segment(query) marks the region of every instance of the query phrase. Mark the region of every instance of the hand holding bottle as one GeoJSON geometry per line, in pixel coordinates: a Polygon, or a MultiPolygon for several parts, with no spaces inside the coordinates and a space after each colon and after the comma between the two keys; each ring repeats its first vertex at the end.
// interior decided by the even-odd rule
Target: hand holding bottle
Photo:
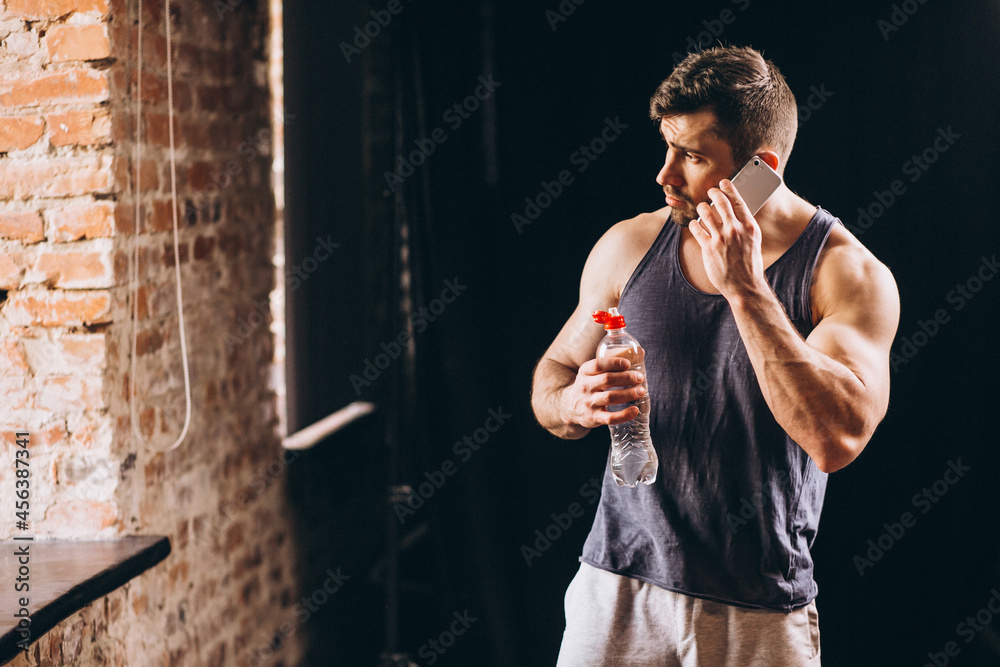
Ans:
{"type": "Polygon", "coordinates": [[[629,368],[631,359],[624,356],[588,360],[579,368],[575,382],[564,390],[561,399],[567,422],[578,424],[589,429],[628,422],[639,414],[639,409],[634,405],[618,411],[609,411],[608,407],[632,403],[645,394],[644,375],[629,368]]]}

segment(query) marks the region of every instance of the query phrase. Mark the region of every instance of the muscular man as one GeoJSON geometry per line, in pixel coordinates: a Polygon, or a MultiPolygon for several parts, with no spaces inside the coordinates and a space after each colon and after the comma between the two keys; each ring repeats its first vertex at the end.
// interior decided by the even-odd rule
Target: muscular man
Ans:
{"type": "Polygon", "coordinates": [[[536,367],[531,402],[540,425],[561,438],[579,439],[592,429],[633,419],[639,408],[612,413],[605,406],[631,401],[641,395],[641,377],[622,359],[594,360],[603,329],[591,320],[592,311],[618,306],[630,331],[643,346],[651,406],[650,428],[661,466],[654,485],[618,488],[606,469],[597,515],[566,598],[567,623],[558,665],[798,666],[819,664],[819,633],[811,548],[816,533],[828,475],[858,457],[888,409],[889,353],[899,318],[898,294],[892,275],[834,216],[781,186],[754,216],[728,180],[754,154],[782,174],[798,130],[795,99],[777,68],[753,49],[720,47],[688,56],[658,88],[649,107],[665,146],[666,158],[655,180],[664,190],[667,207],[615,224],[595,245],[583,269],[578,306],[536,367]]]}

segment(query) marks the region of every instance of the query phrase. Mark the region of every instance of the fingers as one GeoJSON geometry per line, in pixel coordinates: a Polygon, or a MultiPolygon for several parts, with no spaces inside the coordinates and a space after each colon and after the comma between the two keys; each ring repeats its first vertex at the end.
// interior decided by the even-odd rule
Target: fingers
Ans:
{"type": "Polygon", "coordinates": [[[597,375],[610,372],[623,371],[627,370],[631,365],[630,361],[623,357],[607,357],[603,359],[593,359],[586,362],[580,367],[580,371],[587,375],[597,375]]]}
{"type": "Polygon", "coordinates": [[[708,203],[702,202],[697,207],[700,218],[689,226],[697,238],[708,239],[718,235],[721,223],[716,216],[714,208],[708,203]],[[694,228],[698,228],[696,234],[694,228]]]}
{"type": "Polygon", "coordinates": [[[592,428],[596,425],[611,425],[627,422],[639,415],[641,409],[633,405],[619,411],[608,411],[607,407],[633,403],[647,394],[644,384],[644,373],[630,370],[630,361],[620,357],[608,357],[603,359],[592,359],[581,365],[573,392],[575,398],[571,400],[577,406],[574,410],[579,416],[577,423],[592,428]]]}
{"type": "Polygon", "coordinates": [[[598,422],[603,425],[611,425],[624,423],[635,419],[639,414],[639,408],[635,406],[631,406],[624,410],[616,412],[609,412],[605,411],[599,412],[595,415],[598,422]]]}
{"type": "Polygon", "coordinates": [[[607,373],[596,376],[591,386],[595,391],[602,391],[614,388],[632,388],[642,383],[644,378],[642,373],[634,371],[619,372],[607,373]]]}
{"type": "Polygon", "coordinates": [[[630,403],[642,397],[646,392],[645,388],[641,386],[630,387],[612,390],[603,392],[600,398],[595,401],[595,406],[605,407],[630,403]]]}

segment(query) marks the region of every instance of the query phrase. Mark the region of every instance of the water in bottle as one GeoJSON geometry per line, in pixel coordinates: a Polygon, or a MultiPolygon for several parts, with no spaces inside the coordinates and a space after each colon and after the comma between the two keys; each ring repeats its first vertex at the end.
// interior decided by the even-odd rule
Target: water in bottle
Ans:
{"type": "Polygon", "coordinates": [[[637,400],[627,403],[607,406],[608,411],[617,412],[634,405],[640,409],[637,417],[628,422],[609,426],[612,440],[611,453],[611,466],[614,479],[619,486],[635,487],[640,482],[649,485],[656,480],[658,459],[651,440],[649,426],[650,402],[647,383],[645,379],[644,351],[636,339],[625,331],[624,317],[619,314],[615,307],[606,311],[596,311],[593,316],[595,321],[605,326],[607,334],[598,347],[597,358],[620,357],[628,359],[631,365],[629,369],[643,373],[643,386],[647,391],[637,400]]]}

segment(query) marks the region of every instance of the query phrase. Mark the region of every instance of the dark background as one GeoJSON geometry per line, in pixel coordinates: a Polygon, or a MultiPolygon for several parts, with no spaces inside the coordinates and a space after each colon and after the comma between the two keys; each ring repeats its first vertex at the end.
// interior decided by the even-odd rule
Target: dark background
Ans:
{"type": "Polygon", "coordinates": [[[400,480],[417,487],[450,459],[456,470],[402,525],[399,647],[420,664],[432,664],[425,646],[465,610],[477,620],[435,663],[445,665],[554,665],[564,625],[563,598],[595,510],[580,488],[603,471],[609,435],[596,431],[582,441],[559,441],[536,425],[528,402],[532,367],[575,306],[580,272],[590,248],[611,224],[664,203],[654,179],[664,155],[647,110],[648,98],[682,53],[729,8],[735,18],[716,39],[760,49],[781,68],[802,106],[815,88],[833,93],[818,109],[804,113],[785,178],[790,188],[851,224],[898,178],[907,188],[859,238],[896,276],[903,307],[894,353],[940,308],[951,317],[906,363],[896,364],[889,413],[859,460],[831,477],[815,549],[824,665],[922,665],[953,640],[961,651],[948,665],[1000,665],[1000,622],[995,621],[968,643],[955,626],[984,607],[1000,581],[997,513],[997,314],[1000,280],[989,281],[960,309],[947,296],[1000,250],[995,208],[1000,66],[1000,8],[992,1],[901,3],[914,13],[885,39],[878,24],[895,11],[889,2],[635,2],[626,4],[587,0],[553,28],[545,13],[560,3],[410,2],[348,63],[341,48],[386,2],[285,0],[287,262],[291,265],[312,253],[318,235],[343,245],[288,297],[290,430],[295,430],[358,398],[377,402],[379,411],[297,457],[288,472],[300,533],[304,594],[321,586],[328,568],[352,577],[304,626],[314,665],[375,665],[385,645],[386,524],[397,519],[385,496],[395,460],[400,480]],[[415,340],[413,359],[401,356],[358,393],[350,381],[404,329],[399,303],[428,306],[449,279],[468,287],[415,340]],[[393,195],[384,196],[386,170],[437,127],[448,135],[393,195]],[[567,168],[575,179],[531,225],[517,232],[510,218],[567,168]],[[529,566],[521,550],[576,501],[587,511],[529,566]],[[629,127],[581,174],[570,155],[599,135],[606,118],[618,118],[629,127]],[[491,74],[500,85],[489,99],[455,130],[442,115],[476,89],[478,76],[491,74]],[[861,576],[854,561],[908,510],[917,521],[861,576]],[[958,461],[972,468],[923,515],[912,499],[958,461]],[[452,445],[483,426],[491,407],[512,415],[466,462],[452,445]],[[903,165],[932,145],[941,128],[961,135],[915,182],[903,165]],[[399,289],[401,227],[412,273],[409,293],[399,289]]]}

